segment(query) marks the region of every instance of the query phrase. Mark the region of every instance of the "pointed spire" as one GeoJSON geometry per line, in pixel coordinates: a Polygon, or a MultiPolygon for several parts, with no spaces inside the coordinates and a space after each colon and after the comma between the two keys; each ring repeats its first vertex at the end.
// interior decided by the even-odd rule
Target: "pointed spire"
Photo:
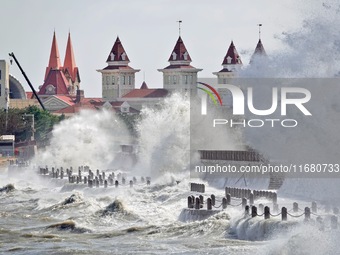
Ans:
{"type": "Polygon", "coordinates": [[[148,87],[145,81],[144,80],[140,88],[141,89],[148,89],[148,87]]]}
{"type": "Polygon", "coordinates": [[[242,62],[240,57],[233,42],[232,40],[226,55],[223,61],[222,65],[242,65],[242,62]]]}
{"type": "Polygon", "coordinates": [[[45,80],[46,80],[48,73],[50,69],[60,69],[61,65],[59,52],[57,43],[55,31],[54,31],[52,43],[50,55],[48,67],[46,69],[45,76],[45,80]]]}
{"type": "MultiPolygon", "coordinates": [[[[119,38],[117,35],[117,38],[110,52],[106,62],[108,63],[112,62],[125,62],[126,64],[130,62],[130,61],[119,38]]],[[[124,63],[120,63],[122,64],[124,63]]]]}
{"type": "Polygon", "coordinates": [[[250,63],[252,63],[253,62],[255,57],[267,57],[267,55],[261,40],[260,38],[257,44],[254,52],[252,56],[251,55],[250,63]]]}
{"type": "Polygon", "coordinates": [[[72,81],[74,82],[76,79],[78,69],[76,65],[73,49],[71,39],[70,33],[69,31],[65,56],[63,69],[65,73],[67,71],[70,76],[72,81]]]}
{"type": "Polygon", "coordinates": [[[180,35],[173,50],[168,60],[169,62],[178,61],[186,61],[189,63],[191,62],[191,58],[185,46],[181,37],[180,35]]]}

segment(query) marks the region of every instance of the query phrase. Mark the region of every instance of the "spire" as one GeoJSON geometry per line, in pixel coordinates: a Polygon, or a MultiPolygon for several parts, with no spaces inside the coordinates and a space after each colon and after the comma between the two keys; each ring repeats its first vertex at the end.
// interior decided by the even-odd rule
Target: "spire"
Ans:
{"type": "Polygon", "coordinates": [[[179,37],[173,50],[168,60],[169,62],[176,61],[186,61],[190,63],[191,62],[191,58],[185,46],[181,37],[179,35],[179,37]]]}
{"type": "Polygon", "coordinates": [[[126,64],[130,62],[130,61],[119,38],[117,35],[117,38],[110,52],[106,62],[108,63],[113,62],[118,62],[118,64],[126,64]]]}
{"type": "Polygon", "coordinates": [[[226,55],[223,61],[222,65],[238,65],[236,64],[242,65],[242,62],[240,57],[237,51],[235,46],[234,45],[233,41],[232,40],[226,55]]]}
{"type": "Polygon", "coordinates": [[[59,53],[56,37],[55,31],[54,31],[52,43],[50,55],[48,67],[46,68],[45,77],[45,81],[46,79],[50,69],[60,69],[61,65],[59,53]]]}
{"type": "Polygon", "coordinates": [[[64,61],[64,65],[63,68],[65,73],[66,71],[69,75],[73,83],[76,80],[78,68],[77,68],[74,55],[71,39],[70,33],[69,31],[67,44],[65,57],[64,61]]]}
{"type": "Polygon", "coordinates": [[[254,54],[254,55],[258,55],[267,56],[266,52],[262,43],[261,39],[260,38],[255,49],[254,54]]]}
{"type": "Polygon", "coordinates": [[[145,81],[144,80],[140,88],[141,89],[148,89],[148,87],[145,81]]]}

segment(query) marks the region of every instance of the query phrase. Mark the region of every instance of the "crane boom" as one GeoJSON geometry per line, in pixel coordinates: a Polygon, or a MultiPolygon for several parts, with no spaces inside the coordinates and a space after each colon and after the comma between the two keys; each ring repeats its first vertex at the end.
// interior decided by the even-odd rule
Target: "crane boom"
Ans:
{"type": "Polygon", "coordinates": [[[43,110],[46,110],[43,104],[35,90],[27,76],[21,66],[14,54],[13,52],[8,54],[10,55],[8,56],[12,57],[18,66],[24,77],[31,89],[34,95],[37,99],[39,103],[43,110]]]}

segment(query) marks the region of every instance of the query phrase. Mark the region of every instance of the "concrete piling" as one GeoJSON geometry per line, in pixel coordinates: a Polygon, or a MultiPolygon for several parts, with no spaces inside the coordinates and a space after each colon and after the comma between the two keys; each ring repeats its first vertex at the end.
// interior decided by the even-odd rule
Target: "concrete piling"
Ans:
{"type": "Polygon", "coordinates": [[[187,200],[188,204],[188,208],[193,208],[193,203],[191,195],[190,197],[189,195],[187,200]]]}
{"type": "Polygon", "coordinates": [[[251,209],[251,215],[253,218],[257,216],[257,207],[256,206],[252,206],[251,209]]]}
{"type": "Polygon", "coordinates": [[[85,175],[84,177],[83,181],[84,179],[84,184],[87,184],[87,177],[85,175]]]}
{"type": "Polygon", "coordinates": [[[200,209],[200,201],[198,197],[196,198],[195,199],[195,209],[200,209]]]}
{"type": "Polygon", "coordinates": [[[131,179],[129,183],[130,184],[130,188],[134,187],[133,186],[133,181],[131,179]]]}
{"type": "Polygon", "coordinates": [[[304,213],[305,211],[304,215],[305,213],[305,221],[309,221],[311,216],[311,211],[309,207],[305,207],[304,213]]]}
{"type": "Polygon", "coordinates": [[[150,185],[151,183],[149,179],[147,181],[147,185],[150,185]]]}
{"type": "Polygon", "coordinates": [[[264,217],[265,219],[269,219],[270,217],[270,207],[269,206],[265,206],[264,209],[264,217]]]}
{"type": "Polygon", "coordinates": [[[215,206],[216,198],[214,194],[212,194],[211,197],[211,201],[213,206],[215,206]]]}
{"type": "Polygon", "coordinates": [[[203,204],[204,202],[204,197],[201,195],[199,196],[200,200],[200,204],[203,204]]]}
{"type": "Polygon", "coordinates": [[[224,196],[222,199],[222,209],[226,209],[227,207],[227,200],[224,196]]]}
{"type": "Polygon", "coordinates": [[[298,212],[299,208],[298,204],[299,203],[295,202],[293,204],[293,211],[294,213],[298,212]]]}
{"type": "Polygon", "coordinates": [[[117,188],[119,185],[119,183],[117,179],[115,182],[115,187],[117,188]]]}
{"type": "Polygon", "coordinates": [[[247,204],[247,200],[244,196],[242,199],[242,209],[245,209],[245,207],[247,204]]]}
{"type": "Polygon", "coordinates": [[[88,180],[88,186],[89,188],[93,188],[93,180],[88,180]]]}
{"type": "Polygon", "coordinates": [[[107,180],[105,180],[104,183],[104,188],[107,188],[108,184],[107,180]]]}
{"type": "Polygon", "coordinates": [[[231,194],[228,193],[226,196],[227,201],[227,205],[230,205],[231,203],[231,194]]]}
{"type": "Polygon", "coordinates": [[[207,210],[212,210],[212,199],[211,198],[207,198],[207,210]]]}
{"type": "Polygon", "coordinates": [[[246,205],[245,208],[245,215],[249,215],[250,209],[249,205],[246,205]]]}
{"type": "Polygon", "coordinates": [[[281,217],[282,221],[287,221],[287,208],[286,207],[282,207],[281,210],[281,217]]]}

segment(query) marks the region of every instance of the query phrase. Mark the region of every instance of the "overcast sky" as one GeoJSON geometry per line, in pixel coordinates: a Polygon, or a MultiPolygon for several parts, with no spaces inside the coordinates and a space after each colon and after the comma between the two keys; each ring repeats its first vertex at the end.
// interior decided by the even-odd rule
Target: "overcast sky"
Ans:
{"type": "MultiPolygon", "coordinates": [[[[40,0],[0,0],[0,22],[1,26],[0,51],[0,59],[8,59],[8,53],[13,51],[36,89],[42,84],[50,52],[53,33],[55,29],[62,63],[64,59],[68,32],[70,29],[72,38],[76,61],[80,71],[81,80],[81,88],[85,90],[85,97],[101,97],[101,74],[95,70],[106,67],[106,59],[118,34],[130,60],[130,66],[141,70],[136,76],[136,87],[141,86],[144,71],[147,84],[151,87],[162,87],[162,74],[156,70],[168,65],[167,61],[178,37],[178,25],[177,20],[182,20],[182,38],[193,61],[191,65],[204,70],[199,73],[199,77],[213,77],[212,72],[221,70],[221,63],[232,39],[244,63],[248,62],[258,40],[258,29],[257,24],[262,23],[262,41],[268,54],[284,48],[279,38],[282,32],[296,30],[301,26],[302,20],[321,4],[320,0],[308,1],[285,0],[281,1],[265,0],[246,0],[242,1],[222,0],[128,0],[122,1],[110,0],[60,0],[56,1],[40,0]]],[[[12,65],[9,72],[17,77],[28,91],[30,91],[16,65],[12,65]]]]}

